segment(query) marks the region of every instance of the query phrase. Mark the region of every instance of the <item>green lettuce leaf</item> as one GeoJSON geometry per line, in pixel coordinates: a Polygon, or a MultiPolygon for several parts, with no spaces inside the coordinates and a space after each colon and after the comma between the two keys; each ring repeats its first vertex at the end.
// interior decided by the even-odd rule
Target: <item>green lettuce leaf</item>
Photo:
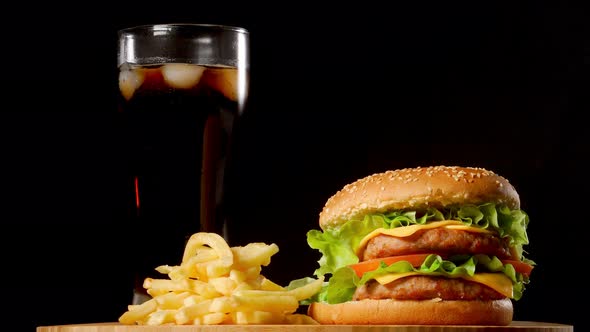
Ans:
{"type": "Polygon", "coordinates": [[[511,264],[503,264],[497,257],[484,255],[464,256],[455,256],[445,260],[439,256],[432,254],[427,257],[421,266],[416,268],[406,261],[401,261],[388,265],[382,262],[380,267],[373,271],[367,272],[360,279],[350,267],[342,267],[335,271],[328,282],[324,286],[321,292],[317,295],[315,300],[326,302],[332,304],[340,303],[352,300],[353,295],[356,288],[379,276],[392,273],[418,272],[423,275],[438,276],[443,276],[454,278],[465,276],[472,276],[477,272],[492,272],[503,273],[512,280],[513,286],[513,299],[520,300],[525,287],[528,282],[528,278],[516,272],[511,264]]]}
{"type": "Polygon", "coordinates": [[[512,210],[505,206],[492,203],[487,203],[480,205],[469,205],[453,206],[443,209],[428,208],[422,211],[406,210],[391,211],[381,214],[373,214],[367,215],[361,220],[351,220],[338,227],[327,229],[323,231],[311,230],[307,233],[307,241],[309,246],[320,251],[322,256],[318,262],[320,267],[313,272],[318,276],[335,272],[339,269],[348,265],[358,263],[358,258],[355,253],[362,239],[369,233],[378,228],[388,229],[418,224],[424,224],[435,221],[450,220],[457,220],[468,226],[477,227],[496,231],[502,237],[508,238],[511,245],[515,247],[520,258],[524,260],[522,246],[529,243],[526,231],[529,220],[528,216],[523,210],[512,210]]]}
{"type": "MultiPolygon", "coordinates": [[[[314,282],[318,279],[307,277],[291,280],[289,284],[285,287],[287,290],[291,290],[302,287],[312,282],[314,282]]],[[[320,297],[320,293],[316,293],[315,295],[310,298],[299,301],[299,305],[308,305],[314,302],[325,302],[328,300],[324,297],[320,297]]],[[[327,287],[328,283],[327,281],[323,283],[323,289],[327,287]]]]}
{"type": "Polygon", "coordinates": [[[361,221],[347,222],[340,227],[322,232],[318,230],[312,230],[307,233],[307,240],[308,244],[311,248],[318,249],[323,255],[319,261],[320,268],[313,273],[318,276],[328,273],[332,273],[341,267],[352,264],[358,263],[358,259],[353,248],[358,245],[363,238],[372,231],[381,227],[386,221],[386,217],[381,215],[368,215],[361,221]]]}

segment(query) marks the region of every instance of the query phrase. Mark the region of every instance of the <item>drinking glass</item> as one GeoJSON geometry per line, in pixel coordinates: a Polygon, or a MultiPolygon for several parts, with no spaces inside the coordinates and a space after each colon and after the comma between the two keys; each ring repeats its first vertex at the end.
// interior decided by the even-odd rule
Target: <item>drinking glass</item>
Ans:
{"type": "Polygon", "coordinates": [[[118,31],[119,113],[123,119],[124,161],[126,176],[129,226],[133,233],[133,268],[137,273],[133,303],[140,303],[145,297],[141,284],[146,277],[162,278],[155,268],[160,265],[179,265],[187,238],[198,231],[215,232],[227,238],[227,178],[231,168],[233,134],[244,111],[248,93],[249,67],[249,33],[245,28],[210,24],[157,24],[131,27],[118,31]]]}

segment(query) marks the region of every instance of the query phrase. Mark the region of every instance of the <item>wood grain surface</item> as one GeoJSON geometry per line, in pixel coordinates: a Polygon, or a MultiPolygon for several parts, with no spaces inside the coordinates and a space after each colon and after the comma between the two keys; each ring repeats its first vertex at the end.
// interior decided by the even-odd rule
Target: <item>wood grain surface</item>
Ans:
{"type": "Polygon", "coordinates": [[[553,323],[520,321],[516,321],[508,326],[434,326],[412,325],[403,326],[397,325],[286,325],[216,325],[208,326],[186,325],[143,326],[133,325],[124,325],[117,323],[103,323],[49,326],[43,326],[37,327],[36,332],[190,332],[265,332],[276,331],[299,332],[335,332],[339,331],[350,332],[418,332],[499,332],[505,331],[514,332],[574,332],[574,326],[553,323]]]}

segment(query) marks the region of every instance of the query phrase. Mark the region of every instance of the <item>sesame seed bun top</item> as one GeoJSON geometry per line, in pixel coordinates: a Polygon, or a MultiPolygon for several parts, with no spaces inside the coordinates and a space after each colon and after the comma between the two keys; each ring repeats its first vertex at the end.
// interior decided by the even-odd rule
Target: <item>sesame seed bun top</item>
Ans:
{"type": "Polygon", "coordinates": [[[430,206],[438,208],[456,204],[480,204],[491,202],[498,204],[505,204],[512,209],[520,209],[520,203],[519,196],[514,187],[504,178],[487,169],[472,167],[446,166],[432,166],[426,167],[408,168],[377,173],[358,180],[345,186],[338,192],[328,199],[320,215],[319,224],[322,229],[337,227],[349,220],[362,218],[365,214],[376,213],[381,213],[392,210],[415,208],[421,208],[430,206]]]}

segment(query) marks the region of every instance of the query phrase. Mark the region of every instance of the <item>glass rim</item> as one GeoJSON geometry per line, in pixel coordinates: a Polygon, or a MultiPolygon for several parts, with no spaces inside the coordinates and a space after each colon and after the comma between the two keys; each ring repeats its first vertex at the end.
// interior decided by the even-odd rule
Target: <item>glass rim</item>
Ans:
{"type": "Polygon", "coordinates": [[[118,34],[130,33],[144,31],[154,31],[163,30],[167,31],[171,28],[207,28],[217,30],[233,31],[238,33],[249,34],[249,31],[245,28],[237,26],[231,25],[220,24],[202,23],[164,23],[162,24],[146,24],[138,25],[120,29],[118,30],[118,34]]]}

